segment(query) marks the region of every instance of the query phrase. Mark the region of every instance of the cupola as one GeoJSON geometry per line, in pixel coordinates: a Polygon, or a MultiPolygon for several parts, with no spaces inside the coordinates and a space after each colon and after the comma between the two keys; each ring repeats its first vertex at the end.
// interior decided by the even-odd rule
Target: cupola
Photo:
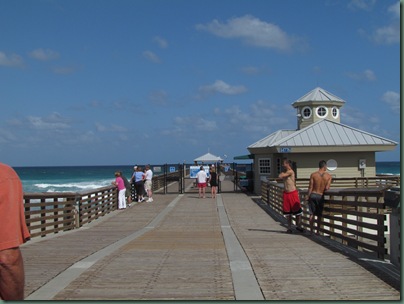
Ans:
{"type": "Polygon", "coordinates": [[[345,103],[345,101],[321,88],[317,87],[294,102],[292,106],[297,109],[297,121],[299,130],[311,124],[320,120],[325,119],[339,123],[340,123],[340,109],[345,103]]]}

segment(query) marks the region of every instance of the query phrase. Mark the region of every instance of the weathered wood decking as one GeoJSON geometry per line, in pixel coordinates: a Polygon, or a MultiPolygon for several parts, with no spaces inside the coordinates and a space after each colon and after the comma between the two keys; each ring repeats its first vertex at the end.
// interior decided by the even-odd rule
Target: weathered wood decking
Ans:
{"type": "Polygon", "coordinates": [[[373,263],[352,249],[342,251],[322,237],[311,237],[299,233],[287,234],[282,219],[268,214],[261,208],[258,200],[241,193],[221,193],[216,200],[210,198],[199,199],[197,193],[187,193],[183,195],[155,195],[154,203],[141,203],[122,211],[116,211],[79,229],[31,241],[22,247],[26,274],[26,299],[82,300],[86,299],[109,300],[241,300],[400,300],[400,284],[399,271],[390,265],[384,266],[390,273],[372,265],[384,265],[381,261],[373,263]]]}

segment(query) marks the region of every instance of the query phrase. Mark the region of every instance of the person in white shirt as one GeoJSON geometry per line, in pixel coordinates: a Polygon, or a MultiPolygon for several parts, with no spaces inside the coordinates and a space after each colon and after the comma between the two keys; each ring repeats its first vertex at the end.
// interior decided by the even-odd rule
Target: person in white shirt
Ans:
{"type": "Polygon", "coordinates": [[[152,180],[153,174],[152,170],[151,170],[149,165],[146,165],[145,180],[145,188],[147,192],[148,198],[147,202],[149,203],[153,202],[152,194],[152,180]]]}
{"type": "Polygon", "coordinates": [[[205,194],[207,183],[207,175],[202,165],[200,168],[200,170],[197,174],[196,177],[198,184],[199,194],[199,198],[205,198],[205,194]]]}

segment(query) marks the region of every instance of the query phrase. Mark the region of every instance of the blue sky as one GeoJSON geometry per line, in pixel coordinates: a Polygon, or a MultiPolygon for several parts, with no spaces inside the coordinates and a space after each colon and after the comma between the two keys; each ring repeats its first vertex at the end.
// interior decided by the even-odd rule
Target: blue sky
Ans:
{"type": "MultiPolygon", "coordinates": [[[[100,165],[189,162],[208,151],[232,161],[234,156],[247,154],[249,145],[277,130],[296,128],[296,111],[290,104],[318,86],[347,101],[341,112],[341,123],[400,142],[400,2],[385,0],[181,0],[29,0],[0,0],[0,26],[2,30],[0,42],[0,161],[14,166],[65,165],[100,165]]],[[[377,153],[377,160],[400,160],[399,145],[394,152],[377,153]]]]}

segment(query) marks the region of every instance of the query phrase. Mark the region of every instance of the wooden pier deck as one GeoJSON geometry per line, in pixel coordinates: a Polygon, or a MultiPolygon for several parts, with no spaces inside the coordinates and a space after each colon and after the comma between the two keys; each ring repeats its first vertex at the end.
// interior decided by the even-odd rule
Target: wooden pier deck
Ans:
{"type": "Polygon", "coordinates": [[[26,275],[25,295],[27,300],[401,300],[400,272],[390,264],[374,260],[354,250],[341,248],[324,238],[300,233],[287,234],[283,219],[267,213],[257,198],[241,193],[221,193],[214,199],[199,199],[196,191],[183,194],[154,195],[154,202],[137,204],[125,210],[116,211],[79,229],[33,240],[22,246],[26,275]]]}

